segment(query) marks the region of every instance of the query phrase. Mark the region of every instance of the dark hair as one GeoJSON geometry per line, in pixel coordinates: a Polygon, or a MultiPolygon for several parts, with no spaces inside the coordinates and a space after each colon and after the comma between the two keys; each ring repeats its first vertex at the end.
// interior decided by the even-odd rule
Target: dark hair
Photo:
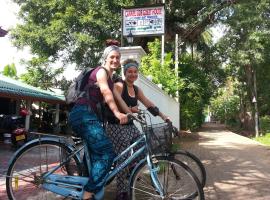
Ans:
{"type": "Polygon", "coordinates": [[[138,65],[139,65],[137,61],[133,59],[127,59],[121,64],[124,65],[125,65],[129,63],[134,63],[138,65]]]}
{"type": "Polygon", "coordinates": [[[105,43],[106,45],[106,47],[113,45],[114,45],[119,47],[120,46],[120,42],[116,40],[112,39],[107,39],[105,43]]]}

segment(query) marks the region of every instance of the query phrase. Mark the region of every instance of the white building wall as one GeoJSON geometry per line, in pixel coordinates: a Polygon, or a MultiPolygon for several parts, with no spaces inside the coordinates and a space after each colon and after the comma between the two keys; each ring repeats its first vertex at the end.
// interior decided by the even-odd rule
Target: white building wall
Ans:
{"type": "MultiPolygon", "coordinates": [[[[169,116],[172,121],[174,126],[176,126],[179,130],[180,126],[180,122],[179,111],[180,107],[178,102],[173,98],[172,98],[168,95],[161,89],[155,84],[144,76],[140,74],[139,73],[139,77],[135,84],[141,88],[146,96],[158,107],[159,107],[160,111],[169,116]]],[[[121,62],[125,60],[126,59],[131,58],[135,60],[139,63],[141,62],[141,57],[147,54],[145,52],[140,46],[135,46],[137,47],[122,47],[120,48],[121,54],[121,62]]],[[[162,122],[161,118],[159,117],[152,117],[152,122],[154,123],[158,123],[162,122]]],[[[142,109],[146,108],[141,104],[139,104],[141,109],[142,109]]]]}
{"type": "MultiPolygon", "coordinates": [[[[138,79],[135,84],[139,86],[143,91],[145,95],[146,96],[159,108],[161,112],[170,117],[170,118],[173,123],[173,125],[179,129],[180,128],[179,109],[179,103],[173,98],[172,98],[168,95],[161,89],[155,84],[149,80],[144,76],[140,74],[138,79]]],[[[152,117],[152,122],[157,123],[162,122],[162,119],[159,117],[152,117]]],[[[139,108],[143,108],[145,107],[141,104],[140,104],[139,108]]]]}

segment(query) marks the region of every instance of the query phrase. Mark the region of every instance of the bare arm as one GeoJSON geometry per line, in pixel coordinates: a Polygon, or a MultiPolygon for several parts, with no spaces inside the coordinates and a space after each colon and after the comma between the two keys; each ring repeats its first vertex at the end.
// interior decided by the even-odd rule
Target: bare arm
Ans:
{"type": "Polygon", "coordinates": [[[121,93],[122,95],[123,87],[123,83],[120,82],[116,83],[114,85],[114,92],[113,90],[114,96],[119,107],[124,113],[132,113],[131,109],[130,109],[122,98],[121,93]]]}
{"type": "MultiPolygon", "coordinates": [[[[138,89],[138,100],[142,102],[146,108],[153,107],[155,107],[155,104],[146,97],[143,92],[139,87],[138,89]]],[[[165,122],[168,118],[169,120],[168,116],[167,116],[160,111],[159,112],[158,116],[159,115],[165,122]]]]}
{"type": "Polygon", "coordinates": [[[107,78],[107,74],[105,70],[99,70],[96,75],[97,79],[97,83],[99,86],[101,93],[103,96],[105,101],[108,105],[109,107],[117,118],[119,119],[121,124],[127,122],[127,118],[124,114],[120,113],[114,100],[113,94],[108,85],[107,78]]]}

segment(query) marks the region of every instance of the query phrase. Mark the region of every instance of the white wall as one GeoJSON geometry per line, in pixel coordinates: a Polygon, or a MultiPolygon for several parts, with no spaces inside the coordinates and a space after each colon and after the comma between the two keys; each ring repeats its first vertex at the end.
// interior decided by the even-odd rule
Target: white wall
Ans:
{"type": "MultiPolygon", "coordinates": [[[[179,113],[179,103],[173,98],[172,98],[168,95],[155,84],[149,80],[144,76],[140,74],[138,79],[135,84],[141,88],[146,96],[159,108],[161,112],[170,117],[171,121],[172,121],[174,126],[175,126],[179,129],[180,127],[179,122],[180,124],[179,113]]],[[[162,122],[162,119],[159,117],[152,117],[152,122],[157,123],[162,122]]],[[[140,108],[144,108],[145,107],[141,104],[140,103],[140,108]]]]}

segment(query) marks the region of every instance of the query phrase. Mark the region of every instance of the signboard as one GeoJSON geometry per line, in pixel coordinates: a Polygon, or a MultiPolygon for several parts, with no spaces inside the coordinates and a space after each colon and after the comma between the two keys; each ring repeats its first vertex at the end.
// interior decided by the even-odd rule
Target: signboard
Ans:
{"type": "Polygon", "coordinates": [[[126,36],[131,32],[133,36],[152,35],[160,35],[164,34],[165,15],[164,6],[158,6],[154,7],[140,8],[122,9],[122,24],[123,36],[126,36]]]}

